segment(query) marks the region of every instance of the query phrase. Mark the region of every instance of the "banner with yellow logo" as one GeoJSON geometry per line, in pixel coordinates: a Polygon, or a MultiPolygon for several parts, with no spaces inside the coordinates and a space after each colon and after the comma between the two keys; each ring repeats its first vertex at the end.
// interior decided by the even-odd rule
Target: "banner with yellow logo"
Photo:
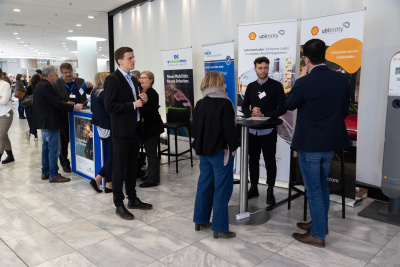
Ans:
{"type": "MultiPolygon", "coordinates": [[[[351,102],[350,113],[345,120],[352,146],[346,150],[345,156],[346,190],[346,197],[354,198],[355,193],[356,167],[357,130],[358,112],[358,103],[360,91],[360,86],[361,65],[363,41],[364,19],[365,10],[359,10],[351,12],[301,20],[300,66],[299,73],[305,65],[303,58],[303,46],[309,39],[320,39],[324,41],[327,48],[325,57],[328,68],[335,71],[341,72],[347,75],[351,86],[351,91],[350,98],[351,102]]],[[[340,162],[333,160],[331,167],[331,171],[329,175],[329,185],[332,193],[340,191],[340,162]]]]}

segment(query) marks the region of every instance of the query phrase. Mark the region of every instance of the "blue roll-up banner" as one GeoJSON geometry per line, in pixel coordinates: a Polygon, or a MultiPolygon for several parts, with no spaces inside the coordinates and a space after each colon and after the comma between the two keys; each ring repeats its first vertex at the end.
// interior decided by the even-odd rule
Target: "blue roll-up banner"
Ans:
{"type": "Polygon", "coordinates": [[[235,93],[235,79],[234,56],[234,42],[230,40],[230,42],[214,44],[207,45],[203,45],[204,60],[205,68],[205,73],[212,71],[216,71],[220,72],[224,75],[226,88],[225,87],[226,92],[236,108],[235,93]]]}

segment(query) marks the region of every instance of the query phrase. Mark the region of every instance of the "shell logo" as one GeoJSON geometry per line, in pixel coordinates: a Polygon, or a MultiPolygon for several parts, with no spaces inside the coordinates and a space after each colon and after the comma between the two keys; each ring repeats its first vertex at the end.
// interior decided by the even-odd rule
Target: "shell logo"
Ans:
{"type": "Polygon", "coordinates": [[[255,40],[256,36],[257,36],[255,32],[251,32],[249,35],[250,40],[255,40]]]}
{"type": "Polygon", "coordinates": [[[317,35],[319,31],[319,28],[316,26],[314,26],[311,30],[312,35],[317,35]]]}
{"type": "Polygon", "coordinates": [[[392,60],[396,61],[398,59],[395,58],[392,60]]]}

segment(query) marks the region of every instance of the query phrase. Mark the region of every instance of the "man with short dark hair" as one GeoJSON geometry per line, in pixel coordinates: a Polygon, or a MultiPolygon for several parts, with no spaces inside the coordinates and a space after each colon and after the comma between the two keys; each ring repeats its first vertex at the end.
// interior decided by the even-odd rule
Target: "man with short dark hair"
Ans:
{"type": "Polygon", "coordinates": [[[293,110],[297,108],[297,119],[291,148],[298,151],[300,167],[307,195],[312,222],[304,223],[300,222],[296,225],[301,229],[306,230],[305,234],[293,233],[293,238],[300,242],[319,247],[325,247],[325,237],[328,232],[329,191],[327,177],[329,172],[331,160],[335,151],[340,150],[350,145],[349,139],[344,120],[349,113],[350,97],[350,85],[346,75],[329,69],[324,63],[326,47],[324,41],[317,39],[313,39],[306,42],[303,48],[305,66],[299,78],[290,92],[285,105],[288,110],[293,110]]]}
{"type": "MultiPolygon", "coordinates": [[[[90,94],[93,87],[92,82],[85,82],[85,80],[80,78],[73,78],[73,69],[71,63],[62,63],[60,66],[61,78],[57,79],[57,80],[54,86],[57,90],[60,99],[66,102],[70,101],[76,104],[80,103],[85,104],[87,100],[86,94],[90,94]]],[[[68,112],[64,111],[61,118],[62,124],[60,131],[60,139],[61,149],[59,159],[64,172],[71,172],[70,162],[68,158],[68,148],[70,140],[69,131],[69,127],[68,112]]]]}
{"type": "Polygon", "coordinates": [[[58,78],[57,75],[57,69],[53,66],[45,66],[43,69],[43,78],[35,87],[35,93],[33,99],[33,122],[36,127],[42,131],[42,137],[43,141],[42,148],[42,171],[41,180],[47,180],[48,178],[50,183],[58,183],[70,181],[70,178],[65,178],[58,173],[58,168],[57,159],[59,154],[60,148],[59,144],[60,140],[60,132],[62,112],[68,112],[82,109],[82,104],[75,104],[72,102],[66,102],[60,99],[54,86],[53,85],[58,78]]]}
{"type": "Polygon", "coordinates": [[[43,78],[42,72],[39,68],[38,70],[37,68],[36,73],[37,74],[42,78],[43,78]]]}
{"type": "Polygon", "coordinates": [[[128,211],[124,205],[123,181],[125,177],[125,182],[126,194],[129,199],[127,209],[141,209],[143,210],[152,209],[152,205],[142,202],[137,196],[135,188],[136,184],[137,163],[141,136],[141,124],[140,109],[147,101],[147,95],[144,93],[139,94],[139,86],[137,80],[133,78],[130,70],[134,69],[135,65],[134,53],[132,49],[128,47],[121,47],[114,52],[115,60],[119,67],[116,71],[107,77],[104,84],[105,96],[105,110],[110,113],[111,125],[111,134],[113,146],[113,162],[112,173],[113,193],[114,203],[116,207],[116,214],[123,219],[130,220],[134,218],[133,214],[128,211]]]}
{"type": "MultiPolygon", "coordinates": [[[[256,74],[258,79],[248,85],[245,94],[244,100],[242,104],[242,112],[245,116],[260,117],[271,117],[275,118],[285,114],[286,111],[284,107],[285,99],[284,89],[281,83],[268,77],[269,65],[269,59],[265,57],[260,57],[255,59],[254,64],[256,74]]],[[[276,152],[277,132],[276,128],[261,130],[249,129],[249,166],[251,186],[248,193],[248,199],[259,196],[258,188],[259,174],[259,163],[261,150],[263,154],[267,175],[267,183],[268,185],[266,203],[270,205],[274,205],[276,201],[273,192],[273,188],[275,184],[277,169],[275,156],[276,152]]]]}

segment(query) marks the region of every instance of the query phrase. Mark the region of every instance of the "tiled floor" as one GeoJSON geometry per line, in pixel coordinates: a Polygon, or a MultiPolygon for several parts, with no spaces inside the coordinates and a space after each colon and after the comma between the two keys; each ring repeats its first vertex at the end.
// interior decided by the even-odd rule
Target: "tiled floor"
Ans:
{"type": "MultiPolygon", "coordinates": [[[[9,133],[16,162],[0,166],[0,266],[186,266],[370,266],[400,266],[400,227],[382,223],[357,216],[357,213],[373,200],[367,198],[360,206],[346,209],[346,220],[341,219],[341,209],[339,204],[332,203],[329,224],[330,232],[326,240],[326,248],[321,249],[301,244],[291,238],[291,234],[298,230],[295,223],[302,219],[302,198],[294,201],[290,212],[285,205],[271,212],[271,219],[264,224],[257,226],[230,226],[238,235],[232,240],[214,239],[210,230],[194,231],[194,225],[192,221],[194,200],[198,175],[198,160],[194,162],[195,166],[191,168],[188,161],[180,161],[179,175],[175,173],[175,167],[166,165],[161,168],[162,174],[161,185],[155,188],[145,189],[138,188],[138,193],[141,200],[154,204],[154,209],[149,211],[134,211],[135,219],[131,221],[124,221],[115,215],[115,209],[112,203],[112,194],[96,193],[89,187],[88,181],[73,174],[65,174],[73,180],[64,184],[51,184],[40,179],[40,164],[41,139],[37,142],[25,140],[25,132],[28,128],[26,120],[19,120],[16,115],[9,133]]],[[[250,205],[264,206],[266,188],[260,185],[261,193],[259,198],[249,201],[250,205]]],[[[238,204],[238,185],[235,185],[231,204],[238,204]]],[[[288,191],[283,189],[276,189],[277,199],[284,198],[288,191]]],[[[17,113],[15,103],[13,112],[17,113]]]]}

